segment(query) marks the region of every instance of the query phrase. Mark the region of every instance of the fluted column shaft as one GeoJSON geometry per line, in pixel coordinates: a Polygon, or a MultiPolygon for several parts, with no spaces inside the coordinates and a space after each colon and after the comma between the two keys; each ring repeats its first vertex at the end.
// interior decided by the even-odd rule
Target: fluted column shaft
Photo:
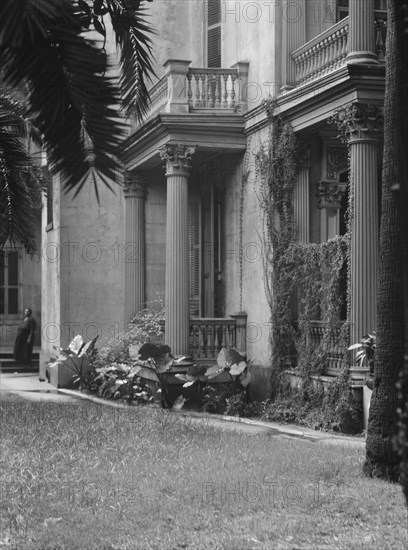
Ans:
{"type": "Polygon", "coordinates": [[[351,339],[352,343],[360,341],[362,337],[376,329],[378,258],[378,237],[379,229],[378,225],[377,168],[377,151],[378,145],[376,140],[368,138],[357,138],[350,140],[351,166],[351,177],[354,184],[354,213],[352,226],[351,247],[351,339]]]}
{"type": "Polygon", "coordinates": [[[379,232],[378,213],[378,165],[377,161],[378,147],[378,136],[382,133],[383,121],[383,109],[378,106],[354,102],[340,112],[344,127],[348,128],[349,149],[350,157],[350,180],[353,199],[351,237],[351,276],[350,280],[351,290],[351,330],[350,335],[352,343],[358,342],[366,334],[376,329],[377,311],[377,293],[379,232]]]}
{"type": "Polygon", "coordinates": [[[378,63],[375,46],[375,28],[374,5],[374,0],[353,0],[349,2],[349,29],[348,50],[347,63],[378,63]]]}
{"type": "Polygon", "coordinates": [[[189,272],[188,249],[188,179],[190,171],[190,158],[194,152],[193,148],[178,146],[165,146],[160,150],[162,159],[166,161],[167,195],[166,244],[165,293],[165,341],[171,348],[174,355],[189,355],[189,272]]]}
{"type": "Polygon", "coordinates": [[[130,173],[125,173],[125,186],[124,190],[125,200],[125,294],[125,305],[124,309],[125,323],[130,322],[133,317],[141,310],[145,308],[145,222],[144,218],[145,180],[140,174],[130,173]]]}
{"type": "Polygon", "coordinates": [[[293,88],[295,84],[295,64],[290,54],[295,50],[306,42],[306,0],[293,0],[293,1],[282,4],[283,13],[282,30],[282,89],[288,89],[293,88]]]}

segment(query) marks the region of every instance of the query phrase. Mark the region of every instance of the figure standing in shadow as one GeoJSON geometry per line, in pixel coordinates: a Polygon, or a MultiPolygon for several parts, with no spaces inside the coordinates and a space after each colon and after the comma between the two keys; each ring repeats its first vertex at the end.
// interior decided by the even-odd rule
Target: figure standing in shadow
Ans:
{"type": "Polygon", "coordinates": [[[34,338],[36,323],[32,315],[32,311],[29,307],[24,310],[24,318],[19,327],[18,330],[14,346],[14,361],[21,363],[31,365],[34,342],[34,338]]]}

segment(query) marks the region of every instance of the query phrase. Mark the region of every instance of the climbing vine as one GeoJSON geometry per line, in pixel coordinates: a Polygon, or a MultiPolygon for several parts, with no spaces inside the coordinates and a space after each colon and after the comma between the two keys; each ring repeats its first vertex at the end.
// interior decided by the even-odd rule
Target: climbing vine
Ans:
{"type": "Polygon", "coordinates": [[[242,311],[243,307],[243,229],[244,207],[247,185],[250,171],[249,170],[249,160],[251,152],[250,145],[250,140],[249,140],[242,164],[240,168],[240,177],[239,220],[239,311],[242,311]]]}
{"type": "MultiPolygon", "coordinates": [[[[348,293],[347,274],[349,263],[349,233],[323,243],[302,243],[297,241],[293,207],[294,193],[300,161],[300,147],[292,128],[279,114],[275,114],[275,100],[268,100],[265,105],[269,123],[269,140],[262,145],[256,156],[258,196],[264,220],[262,236],[265,289],[271,312],[271,358],[273,394],[277,392],[282,385],[285,371],[296,364],[296,370],[307,383],[315,375],[322,374],[335,349],[344,349],[344,356],[336,359],[342,361],[342,371],[347,372],[348,320],[348,293]],[[321,338],[317,339],[311,323],[316,320],[320,321],[321,338]],[[297,311],[295,316],[295,302],[297,302],[297,311]]],[[[348,392],[348,378],[340,375],[337,382],[348,392]]]]}

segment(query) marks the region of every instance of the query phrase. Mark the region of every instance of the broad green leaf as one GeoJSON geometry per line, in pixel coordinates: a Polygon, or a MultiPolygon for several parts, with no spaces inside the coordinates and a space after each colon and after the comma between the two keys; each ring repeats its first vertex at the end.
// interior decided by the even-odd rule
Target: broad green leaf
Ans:
{"type": "Polygon", "coordinates": [[[356,343],[358,344],[354,344],[348,347],[348,351],[349,350],[357,349],[362,347],[362,344],[360,343],[356,343]]]}
{"type": "Polygon", "coordinates": [[[210,367],[209,367],[206,372],[206,376],[210,379],[215,377],[224,371],[226,367],[226,365],[222,367],[221,367],[218,365],[214,365],[210,367]]]}
{"type": "Polygon", "coordinates": [[[251,380],[251,374],[247,369],[247,371],[242,373],[239,379],[241,384],[243,387],[247,387],[251,380]]]}
{"type": "Polygon", "coordinates": [[[173,363],[173,359],[172,358],[169,362],[158,367],[156,368],[157,372],[161,374],[166,372],[169,371],[173,363]]]}
{"type": "Polygon", "coordinates": [[[69,348],[73,353],[78,354],[80,350],[84,343],[84,341],[81,335],[78,335],[74,337],[74,339],[70,342],[69,347],[69,348]]]}
{"type": "Polygon", "coordinates": [[[231,348],[226,350],[226,354],[227,362],[231,365],[235,364],[239,364],[240,362],[245,361],[245,357],[242,356],[238,351],[233,348],[231,348]]]}
{"type": "Polygon", "coordinates": [[[237,364],[233,364],[231,367],[230,372],[231,375],[240,375],[245,369],[247,365],[245,361],[241,361],[241,362],[237,364]]]}
{"type": "Polygon", "coordinates": [[[229,365],[227,358],[226,352],[226,348],[222,348],[219,353],[217,357],[217,362],[218,366],[224,369],[229,365]]]}

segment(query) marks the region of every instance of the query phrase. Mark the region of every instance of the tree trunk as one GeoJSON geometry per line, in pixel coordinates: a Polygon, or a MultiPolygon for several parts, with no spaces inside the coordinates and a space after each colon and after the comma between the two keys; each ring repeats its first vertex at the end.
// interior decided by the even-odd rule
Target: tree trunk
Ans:
{"type": "Polygon", "coordinates": [[[402,233],[402,266],[404,309],[404,350],[403,369],[400,382],[401,402],[400,446],[401,450],[401,479],[407,505],[408,507],[408,214],[408,115],[408,1],[402,1],[400,12],[397,17],[397,37],[401,58],[401,85],[402,103],[400,137],[400,157],[402,173],[400,197],[402,233]]]}
{"type": "Polygon", "coordinates": [[[377,316],[377,346],[374,371],[374,385],[371,402],[368,426],[364,470],[367,475],[383,477],[396,481],[399,477],[399,456],[396,444],[398,429],[398,395],[397,386],[403,353],[403,322],[401,260],[401,227],[399,211],[399,195],[396,185],[402,180],[399,159],[399,144],[401,105],[400,80],[401,70],[397,40],[397,7],[394,0],[388,0],[386,54],[386,76],[384,110],[384,149],[382,183],[382,204],[380,239],[379,276],[377,316]]]}

